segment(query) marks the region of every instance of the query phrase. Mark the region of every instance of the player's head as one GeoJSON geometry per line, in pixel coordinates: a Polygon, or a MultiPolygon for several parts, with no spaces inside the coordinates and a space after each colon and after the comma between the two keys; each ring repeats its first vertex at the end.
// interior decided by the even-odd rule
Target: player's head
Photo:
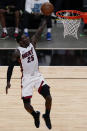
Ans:
{"type": "Polygon", "coordinates": [[[18,36],[16,38],[17,43],[22,47],[27,47],[29,45],[30,41],[29,37],[26,37],[21,31],[18,36]]]}

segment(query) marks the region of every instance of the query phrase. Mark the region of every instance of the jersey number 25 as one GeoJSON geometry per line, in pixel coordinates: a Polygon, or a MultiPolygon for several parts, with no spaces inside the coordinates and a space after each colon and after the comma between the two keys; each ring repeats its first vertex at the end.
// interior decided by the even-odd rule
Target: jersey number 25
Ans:
{"type": "Polygon", "coordinates": [[[32,55],[33,56],[29,56],[27,62],[27,63],[31,63],[29,62],[34,61],[34,56],[32,55]]]}

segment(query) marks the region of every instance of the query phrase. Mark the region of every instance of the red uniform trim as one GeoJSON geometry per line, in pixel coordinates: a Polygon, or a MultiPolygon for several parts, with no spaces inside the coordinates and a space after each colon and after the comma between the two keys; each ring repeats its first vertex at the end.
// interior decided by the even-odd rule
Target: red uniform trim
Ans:
{"type": "Polygon", "coordinates": [[[21,99],[22,97],[22,87],[23,89],[22,83],[23,73],[23,69],[21,61],[21,59],[17,60],[19,61],[21,72],[22,73],[21,80],[21,99]]]}
{"type": "Polygon", "coordinates": [[[38,90],[39,94],[41,90],[42,88],[42,84],[43,86],[44,81],[42,81],[38,90]]]}
{"type": "Polygon", "coordinates": [[[25,96],[27,97],[22,97],[25,99],[32,98],[32,96],[25,96]]]}

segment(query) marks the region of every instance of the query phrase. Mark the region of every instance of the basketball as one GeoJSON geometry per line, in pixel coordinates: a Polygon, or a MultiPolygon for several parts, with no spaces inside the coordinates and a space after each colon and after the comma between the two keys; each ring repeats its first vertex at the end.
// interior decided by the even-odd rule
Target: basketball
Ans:
{"type": "Polygon", "coordinates": [[[42,4],[41,8],[41,12],[45,15],[47,16],[52,15],[50,14],[54,11],[54,7],[53,4],[52,4],[49,2],[44,2],[46,3],[42,4]]]}

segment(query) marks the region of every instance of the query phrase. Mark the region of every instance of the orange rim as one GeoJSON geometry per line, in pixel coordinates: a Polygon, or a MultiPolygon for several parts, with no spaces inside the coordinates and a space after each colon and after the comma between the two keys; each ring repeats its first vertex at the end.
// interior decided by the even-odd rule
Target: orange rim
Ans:
{"type": "Polygon", "coordinates": [[[82,18],[82,14],[81,16],[82,12],[81,11],[73,10],[61,10],[57,12],[56,11],[56,16],[59,17],[67,19],[78,19],[82,18]],[[60,14],[66,12],[67,12],[68,14],[68,12],[77,14],[77,16],[65,16],[60,14]]]}

